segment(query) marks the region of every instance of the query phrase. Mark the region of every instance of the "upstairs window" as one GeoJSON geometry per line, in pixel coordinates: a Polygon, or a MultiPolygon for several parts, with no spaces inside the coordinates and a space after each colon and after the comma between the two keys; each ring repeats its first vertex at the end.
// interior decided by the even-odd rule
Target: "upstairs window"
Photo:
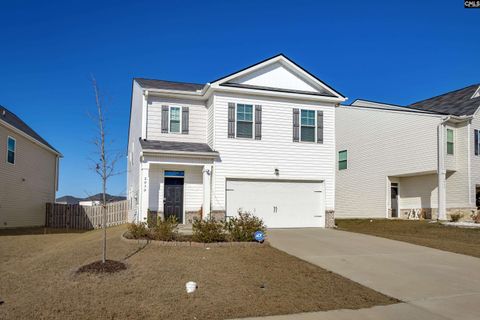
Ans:
{"type": "Polygon", "coordinates": [[[344,151],[339,151],[338,158],[338,169],[341,170],[347,169],[347,150],[342,150],[344,151]]]}
{"type": "Polygon", "coordinates": [[[301,124],[300,137],[300,141],[309,142],[315,142],[315,111],[311,110],[301,110],[301,124]]]}
{"type": "Polygon", "coordinates": [[[451,129],[447,129],[447,154],[449,155],[453,155],[454,153],[454,131],[451,129]]]}
{"type": "Polygon", "coordinates": [[[474,131],[474,152],[477,157],[480,153],[480,131],[476,129],[474,131]]]}
{"type": "Polygon", "coordinates": [[[237,104],[236,116],[237,122],[237,131],[236,136],[239,138],[253,138],[253,105],[243,104],[237,104]]]}
{"type": "Polygon", "coordinates": [[[169,126],[171,134],[172,133],[180,133],[181,127],[181,108],[179,107],[171,107],[170,110],[170,122],[169,126]]]}
{"type": "Polygon", "coordinates": [[[16,145],[16,141],[14,138],[10,137],[8,137],[7,140],[7,162],[11,164],[15,164],[16,145]]]}

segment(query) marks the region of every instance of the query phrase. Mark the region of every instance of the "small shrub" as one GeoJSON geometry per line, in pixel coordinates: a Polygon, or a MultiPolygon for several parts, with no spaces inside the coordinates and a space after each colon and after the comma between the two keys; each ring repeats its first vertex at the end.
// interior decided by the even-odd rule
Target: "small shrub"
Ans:
{"type": "Polygon", "coordinates": [[[457,222],[464,216],[462,215],[464,214],[456,212],[458,213],[452,213],[450,216],[450,220],[453,222],[457,222]]]}
{"type": "Polygon", "coordinates": [[[192,226],[193,234],[193,241],[207,243],[218,242],[222,242],[226,241],[225,225],[221,222],[213,219],[205,221],[203,220],[195,219],[192,226]]]}
{"type": "Polygon", "coordinates": [[[148,209],[147,214],[147,227],[149,228],[154,228],[158,221],[157,216],[158,218],[158,213],[155,211],[148,209]]]}
{"type": "Polygon", "coordinates": [[[177,227],[179,223],[175,216],[170,216],[166,219],[158,218],[157,224],[152,228],[153,237],[155,240],[166,241],[171,241],[176,240],[178,233],[177,227]]]}
{"type": "Polygon", "coordinates": [[[225,225],[230,241],[254,241],[254,232],[259,231],[265,232],[266,228],[263,222],[263,220],[255,216],[248,212],[239,212],[239,216],[230,219],[225,225]]]}
{"type": "Polygon", "coordinates": [[[140,239],[149,238],[150,236],[150,232],[147,227],[146,223],[142,222],[140,223],[129,223],[127,227],[128,232],[130,236],[134,239],[140,239]]]}
{"type": "Polygon", "coordinates": [[[473,211],[470,216],[474,223],[480,223],[480,212],[478,211],[473,211]]]}

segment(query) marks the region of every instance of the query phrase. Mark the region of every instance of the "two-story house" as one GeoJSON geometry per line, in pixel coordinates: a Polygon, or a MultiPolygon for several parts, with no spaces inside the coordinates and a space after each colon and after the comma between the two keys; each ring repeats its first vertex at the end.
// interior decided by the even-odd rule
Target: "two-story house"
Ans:
{"type": "Polygon", "coordinates": [[[341,94],[283,55],[278,55],[206,84],[199,84],[135,78],[133,82],[129,132],[127,190],[132,206],[130,221],[146,221],[149,215],[167,217],[173,215],[183,224],[195,218],[210,218],[222,219],[237,215],[239,211],[250,212],[262,218],[269,227],[321,227],[332,225],[335,206],[335,106],[347,99],[341,94]]]}
{"type": "Polygon", "coordinates": [[[43,226],[45,222],[45,203],[55,201],[55,195],[58,188],[59,159],[62,155],[28,125],[12,112],[0,105],[0,228],[6,228],[36,226],[43,226]]]}
{"type": "Polygon", "coordinates": [[[408,106],[401,106],[362,100],[357,100],[350,105],[337,107],[336,112],[337,162],[336,217],[376,218],[415,217],[415,213],[434,218],[447,219],[449,214],[460,211],[467,219],[476,210],[480,184],[480,158],[479,143],[480,115],[478,110],[480,106],[480,85],[476,84],[468,87],[414,103],[408,106]]]}

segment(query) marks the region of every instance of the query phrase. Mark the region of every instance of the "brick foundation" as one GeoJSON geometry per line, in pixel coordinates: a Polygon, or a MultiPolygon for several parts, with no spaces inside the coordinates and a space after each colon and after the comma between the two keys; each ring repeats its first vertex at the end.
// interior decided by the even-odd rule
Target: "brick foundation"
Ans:
{"type": "Polygon", "coordinates": [[[210,217],[218,221],[225,221],[226,212],[222,210],[215,210],[210,212],[210,217]]]}
{"type": "Polygon", "coordinates": [[[187,211],[185,214],[185,223],[190,224],[196,219],[201,219],[201,211],[199,210],[195,211],[187,211]]]}
{"type": "MultiPolygon", "coordinates": [[[[450,215],[459,213],[464,215],[459,221],[472,221],[471,216],[473,212],[476,212],[476,208],[470,208],[447,208],[447,220],[450,220],[450,215]]],[[[436,220],[438,216],[438,212],[437,208],[421,208],[420,219],[429,219],[436,220]]],[[[400,209],[399,219],[407,219],[408,213],[411,209],[400,209]]]]}
{"type": "Polygon", "coordinates": [[[335,211],[333,210],[326,210],[325,213],[325,227],[328,228],[334,228],[335,226],[335,214],[334,216],[335,211]]]}

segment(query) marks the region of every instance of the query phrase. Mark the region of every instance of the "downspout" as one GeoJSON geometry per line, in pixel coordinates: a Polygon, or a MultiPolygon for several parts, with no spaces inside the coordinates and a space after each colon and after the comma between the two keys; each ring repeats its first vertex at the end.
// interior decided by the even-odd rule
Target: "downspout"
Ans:
{"type": "Polygon", "coordinates": [[[445,147],[446,143],[445,140],[446,122],[450,120],[451,116],[449,116],[442,118],[442,121],[438,124],[437,128],[438,138],[438,160],[437,164],[438,186],[438,211],[437,220],[447,220],[446,213],[446,179],[445,156],[445,147]]]}

